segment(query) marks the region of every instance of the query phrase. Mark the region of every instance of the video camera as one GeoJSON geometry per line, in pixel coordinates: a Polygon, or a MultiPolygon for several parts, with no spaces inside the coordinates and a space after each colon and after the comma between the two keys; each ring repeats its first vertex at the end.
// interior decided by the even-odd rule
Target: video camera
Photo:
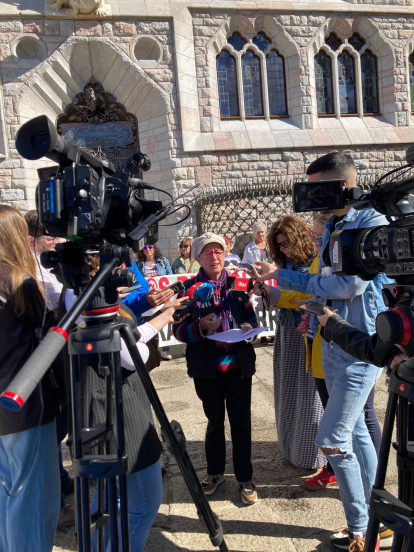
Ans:
{"type": "Polygon", "coordinates": [[[365,192],[358,187],[346,188],[343,180],[304,182],[294,183],[292,194],[294,212],[339,210],[351,206],[357,210],[373,208],[386,216],[391,224],[377,227],[334,231],[331,236],[332,262],[333,272],[340,276],[356,275],[365,280],[371,280],[379,273],[384,273],[399,283],[414,283],[414,174],[412,170],[414,161],[414,145],[407,149],[406,157],[408,164],[389,172],[376,182],[371,192],[365,192]]]}
{"type": "Polygon", "coordinates": [[[113,243],[130,246],[137,250],[147,243],[152,244],[158,240],[158,227],[156,221],[151,225],[142,241],[135,231],[136,227],[146,216],[155,214],[162,209],[162,202],[147,200],[140,196],[140,189],[152,188],[137,177],[138,171],[148,171],[152,164],[146,155],[138,152],[130,159],[126,170],[117,173],[121,178],[114,177],[115,169],[112,163],[101,160],[69,143],[60,136],[53,124],[46,116],[42,115],[25,123],[18,131],[15,142],[18,152],[26,159],[35,160],[45,157],[58,163],[58,166],[38,169],[40,181],[37,188],[36,201],[41,223],[52,236],[62,236],[70,239],[83,238],[91,238],[106,239],[113,243]]]}

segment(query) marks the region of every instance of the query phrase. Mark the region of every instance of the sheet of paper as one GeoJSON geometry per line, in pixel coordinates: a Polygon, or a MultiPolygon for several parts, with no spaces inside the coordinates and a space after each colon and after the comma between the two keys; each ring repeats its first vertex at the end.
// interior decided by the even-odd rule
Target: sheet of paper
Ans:
{"type": "Polygon", "coordinates": [[[221,342],[228,343],[236,343],[248,339],[255,337],[261,333],[270,329],[267,327],[257,327],[249,330],[243,333],[241,329],[234,329],[219,333],[213,334],[206,337],[209,339],[221,342]]]}

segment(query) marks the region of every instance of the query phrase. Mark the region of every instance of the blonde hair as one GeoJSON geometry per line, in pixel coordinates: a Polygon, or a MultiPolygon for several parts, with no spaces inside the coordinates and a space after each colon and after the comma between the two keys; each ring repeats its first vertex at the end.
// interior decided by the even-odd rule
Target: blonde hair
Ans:
{"type": "MultiPolygon", "coordinates": [[[[27,241],[28,231],[28,226],[22,214],[12,207],[5,205],[0,205],[0,263],[9,267],[11,274],[11,293],[13,297],[14,307],[14,311],[17,316],[21,316],[26,310],[22,286],[23,280],[27,277],[32,277],[37,283],[36,268],[36,261],[34,255],[30,249],[27,241]]],[[[43,297],[43,291],[38,282],[39,290],[43,297]]]]}
{"type": "Polygon", "coordinates": [[[182,245],[189,245],[190,247],[190,254],[189,258],[191,263],[193,263],[194,260],[192,252],[192,247],[193,239],[189,237],[187,238],[182,239],[179,245],[180,249],[182,245]]]}

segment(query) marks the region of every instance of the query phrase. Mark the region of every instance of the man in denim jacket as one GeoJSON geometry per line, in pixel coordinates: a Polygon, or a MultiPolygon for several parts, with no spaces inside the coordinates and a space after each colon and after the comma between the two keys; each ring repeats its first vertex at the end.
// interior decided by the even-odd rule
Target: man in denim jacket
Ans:
{"type": "MultiPolygon", "coordinates": [[[[364,420],[363,407],[376,380],[378,372],[378,367],[358,361],[335,344],[322,340],[323,367],[329,395],[329,400],[319,427],[316,443],[329,458],[337,477],[349,530],[347,534],[331,536],[332,544],[344,550],[347,543],[345,537],[349,537],[349,551],[358,551],[363,549],[368,520],[368,505],[377,465],[377,455],[364,420]]],[[[375,331],[375,319],[379,312],[386,310],[381,292],[384,283],[390,282],[384,274],[380,274],[370,281],[364,281],[356,276],[340,277],[332,274],[331,268],[322,270],[326,265],[331,266],[330,235],[335,230],[371,227],[388,224],[386,218],[372,209],[359,211],[347,206],[345,209],[332,211],[333,216],[326,223],[322,241],[319,274],[315,275],[281,269],[262,275],[261,280],[275,278],[282,288],[316,295],[316,301],[330,304],[342,318],[359,329],[371,334],[375,331]]],[[[314,161],[307,170],[309,181],[344,179],[347,187],[356,187],[356,169],[351,157],[343,153],[333,152],[314,161]]],[[[318,320],[313,315],[311,324],[317,327],[318,320]]],[[[267,266],[261,266],[264,273],[267,266]]]]}

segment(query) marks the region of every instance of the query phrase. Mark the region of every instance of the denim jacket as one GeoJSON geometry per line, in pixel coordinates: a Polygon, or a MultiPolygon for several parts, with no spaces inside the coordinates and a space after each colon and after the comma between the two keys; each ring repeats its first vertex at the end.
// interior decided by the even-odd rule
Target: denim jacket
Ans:
{"type": "MultiPolygon", "coordinates": [[[[286,258],[284,265],[286,271],[294,271],[298,272],[302,274],[308,274],[310,266],[313,263],[305,264],[301,263],[293,264],[290,259],[286,258]]],[[[293,318],[295,326],[296,327],[300,324],[302,320],[301,318],[302,312],[296,310],[292,310],[293,318]]],[[[288,309],[280,308],[277,314],[277,322],[281,325],[283,325],[285,314],[288,309]]],[[[280,278],[278,281],[278,287],[283,288],[280,284],[280,278]]],[[[284,289],[290,289],[289,287],[284,289]]]]}
{"type": "MultiPolygon", "coordinates": [[[[172,270],[169,262],[167,258],[163,257],[163,259],[157,258],[155,259],[155,263],[157,266],[158,274],[156,275],[160,276],[167,275],[172,275],[172,270]]],[[[139,263],[138,267],[141,273],[146,278],[145,262],[144,260],[139,263]]]]}
{"type": "MultiPolygon", "coordinates": [[[[375,333],[375,320],[378,313],[386,310],[382,297],[381,291],[384,284],[392,282],[382,273],[378,274],[372,281],[363,281],[357,276],[351,276],[341,277],[334,274],[330,276],[313,275],[296,272],[290,270],[280,269],[278,283],[281,287],[292,290],[316,295],[316,301],[325,303],[328,298],[332,300],[332,310],[337,309],[337,314],[357,328],[370,334],[375,333]]],[[[329,241],[331,233],[335,230],[344,229],[365,228],[388,224],[386,218],[372,209],[359,211],[351,208],[344,218],[333,227],[335,218],[331,217],[325,224],[325,229],[322,239],[321,256],[319,274],[325,265],[323,258],[323,252],[326,247],[330,247],[329,241]]],[[[312,314],[311,319],[311,327],[316,331],[318,324],[318,319],[312,314]]]]}

